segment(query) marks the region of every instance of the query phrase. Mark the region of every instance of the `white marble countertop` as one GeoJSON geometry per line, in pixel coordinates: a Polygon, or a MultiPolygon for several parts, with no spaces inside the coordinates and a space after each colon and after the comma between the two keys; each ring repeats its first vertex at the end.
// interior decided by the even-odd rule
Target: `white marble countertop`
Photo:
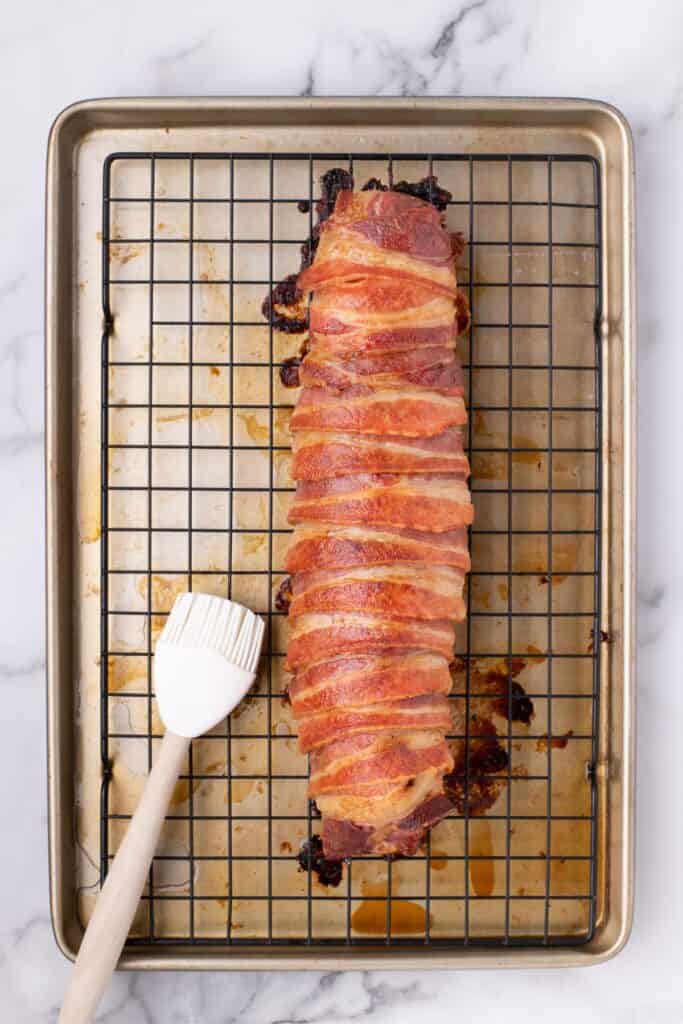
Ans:
{"type": "Polygon", "coordinates": [[[117,1024],[310,1022],[478,1020],[649,1023],[683,1020],[683,985],[680,945],[683,929],[682,838],[679,738],[683,735],[683,689],[678,678],[680,625],[683,608],[683,533],[675,539],[673,509],[681,508],[683,412],[679,301],[683,223],[681,180],[683,161],[683,6],[676,0],[644,5],[628,0],[577,0],[570,4],[523,0],[426,0],[422,3],[291,0],[288,5],[202,0],[198,3],[65,0],[58,4],[28,0],[5,10],[0,28],[0,83],[3,117],[0,201],[2,220],[0,275],[0,524],[3,575],[0,689],[2,697],[0,891],[0,1017],[9,1024],[54,1022],[68,967],[53,943],[48,910],[44,725],[42,299],[44,154],[48,128],[57,111],[74,100],[92,96],[238,94],[440,94],[589,96],[615,103],[632,122],[637,151],[639,331],[640,478],[638,858],[635,925],[630,943],[615,961],[583,972],[118,975],[97,1019],[117,1024]]]}

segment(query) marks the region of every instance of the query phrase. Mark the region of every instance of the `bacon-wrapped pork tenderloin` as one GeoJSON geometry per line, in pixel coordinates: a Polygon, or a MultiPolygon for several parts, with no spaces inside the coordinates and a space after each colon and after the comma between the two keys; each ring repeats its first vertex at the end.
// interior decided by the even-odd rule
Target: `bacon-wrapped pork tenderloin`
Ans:
{"type": "Polygon", "coordinates": [[[437,209],[420,199],[393,191],[340,192],[332,215],[322,226],[315,261],[299,276],[298,289],[311,296],[309,347],[298,373],[303,389],[291,421],[297,490],[289,517],[295,528],[285,565],[291,577],[290,634],[286,666],[295,675],[289,690],[302,748],[311,758],[310,794],[322,812],[324,856],[335,858],[368,853],[415,853],[426,830],[445,815],[453,804],[444,792],[443,777],[454,769],[454,758],[445,738],[452,728],[450,664],[454,656],[454,624],[465,616],[464,577],[469,568],[466,528],[473,518],[462,432],[466,419],[462,373],[455,354],[457,298],[454,245],[437,209]]]}

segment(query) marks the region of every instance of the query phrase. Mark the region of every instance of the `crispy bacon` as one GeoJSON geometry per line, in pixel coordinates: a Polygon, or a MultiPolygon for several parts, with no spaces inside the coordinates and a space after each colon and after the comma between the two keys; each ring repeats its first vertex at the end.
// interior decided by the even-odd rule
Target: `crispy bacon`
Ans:
{"type": "Polygon", "coordinates": [[[469,572],[470,564],[466,529],[433,533],[410,529],[361,525],[357,526],[331,526],[319,524],[296,527],[285,560],[286,571],[293,573],[327,567],[334,568],[400,562],[451,565],[469,572]]]}
{"type": "Polygon", "coordinates": [[[408,650],[422,650],[439,653],[451,661],[454,653],[454,627],[451,621],[426,621],[352,613],[317,614],[299,615],[292,623],[286,662],[287,669],[292,671],[342,654],[408,650]]]}
{"type": "Polygon", "coordinates": [[[456,764],[444,736],[452,730],[454,708],[461,719],[463,702],[449,699],[456,622],[464,618],[463,584],[469,565],[466,530],[473,516],[461,427],[466,423],[463,376],[455,351],[459,301],[454,269],[454,243],[433,206],[411,195],[389,191],[346,192],[340,191],[332,215],[322,224],[314,262],[298,277],[297,288],[311,294],[308,348],[297,371],[303,388],[291,419],[294,457],[291,472],[298,485],[288,518],[296,527],[287,556],[290,634],[285,668],[294,674],[289,692],[302,750],[310,753],[310,791],[323,817],[323,847],[326,858],[361,853],[415,853],[426,830],[452,807],[442,782],[456,764]]]}
{"type": "Polygon", "coordinates": [[[346,389],[341,393],[318,387],[303,389],[290,422],[292,431],[307,429],[377,435],[415,437],[430,437],[441,433],[449,427],[462,425],[467,421],[464,402],[461,396],[452,397],[414,387],[401,391],[394,389],[376,389],[357,385],[346,389]]]}
{"type": "Polygon", "coordinates": [[[317,570],[312,572],[295,574],[293,585],[293,596],[289,609],[290,619],[311,612],[353,611],[361,607],[365,613],[432,620],[451,618],[458,620],[464,618],[465,610],[461,595],[464,581],[462,573],[450,567],[430,567],[403,565],[399,564],[348,569],[317,570]]]}
{"type": "Polygon", "coordinates": [[[421,476],[390,474],[369,474],[328,480],[300,482],[289,515],[289,521],[293,524],[316,521],[343,524],[383,525],[432,532],[452,531],[470,524],[473,518],[473,511],[465,479],[457,475],[421,476]]]}
{"type": "Polygon", "coordinates": [[[333,740],[358,733],[371,733],[390,732],[393,736],[403,731],[413,731],[417,729],[450,731],[451,719],[448,698],[438,695],[421,695],[400,701],[372,704],[364,707],[340,708],[302,718],[299,724],[299,743],[302,751],[307,752],[329,743],[333,740]]]}
{"type": "Polygon", "coordinates": [[[465,476],[469,471],[469,464],[463,450],[461,429],[452,427],[437,435],[427,438],[387,438],[382,435],[325,434],[319,431],[299,431],[294,436],[293,447],[294,455],[291,472],[294,479],[317,480],[344,475],[359,475],[383,473],[449,473],[465,476]]]}
{"type": "Polygon", "coordinates": [[[338,390],[358,385],[387,389],[396,388],[425,388],[443,395],[452,395],[461,397],[464,393],[463,374],[452,347],[424,347],[388,353],[372,353],[350,357],[327,354],[314,349],[307,355],[300,372],[300,381],[304,386],[329,388],[338,390]]]}
{"type": "Polygon", "coordinates": [[[454,762],[440,730],[431,731],[422,730],[404,733],[399,738],[369,732],[338,738],[315,751],[311,759],[311,789],[314,796],[348,793],[354,788],[363,787],[366,794],[370,790],[386,792],[404,784],[421,772],[438,769],[454,762]]]}
{"type": "Polygon", "coordinates": [[[442,656],[417,651],[400,655],[392,654],[344,656],[305,668],[298,673],[289,688],[289,695],[293,711],[298,718],[340,707],[359,707],[427,694],[449,694],[452,682],[447,660],[442,656]]]}

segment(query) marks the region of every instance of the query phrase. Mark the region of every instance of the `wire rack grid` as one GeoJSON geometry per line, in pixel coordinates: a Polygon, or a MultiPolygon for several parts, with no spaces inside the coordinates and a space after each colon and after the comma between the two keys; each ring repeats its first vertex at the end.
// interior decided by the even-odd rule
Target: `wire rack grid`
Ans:
{"type": "MultiPolygon", "coordinates": [[[[194,744],[174,797],[129,943],[133,944],[268,945],[566,945],[587,941],[594,928],[596,896],[596,792],[593,777],[599,715],[600,475],[600,367],[596,328],[602,303],[599,165],[587,157],[510,155],[117,153],[107,158],[103,179],[102,276],[104,327],[102,340],[101,877],[114,856],[162,734],[151,683],[154,643],[177,592],[197,588],[244,600],[267,618],[268,648],[258,683],[243,711],[194,744]],[[278,279],[298,269],[300,245],[311,232],[321,173],[340,165],[361,179],[414,180],[433,173],[452,194],[446,222],[468,242],[458,277],[474,311],[470,333],[461,346],[470,414],[468,437],[476,520],[470,535],[473,569],[467,584],[469,615],[459,632],[454,697],[465,709],[464,743],[470,744],[480,680],[502,669],[509,706],[519,678],[535,704],[535,717],[529,729],[502,717],[495,725],[507,758],[499,799],[485,816],[455,815],[436,827],[421,856],[402,861],[361,857],[346,865],[340,887],[328,889],[297,867],[298,846],[315,832],[316,810],[306,797],[307,761],[296,751],[295,725],[284,698],[286,621],[274,606],[288,534],[288,417],[293,397],[281,387],[277,370],[301,339],[276,332],[261,316],[259,305],[278,279]]],[[[465,791],[474,784],[466,767],[465,791]]]]}

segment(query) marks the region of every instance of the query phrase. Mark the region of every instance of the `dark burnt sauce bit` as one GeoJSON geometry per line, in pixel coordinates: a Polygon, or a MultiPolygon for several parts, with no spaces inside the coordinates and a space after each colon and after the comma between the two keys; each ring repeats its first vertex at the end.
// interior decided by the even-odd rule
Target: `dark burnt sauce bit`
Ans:
{"type": "Polygon", "coordinates": [[[287,358],[282,362],[279,370],[279,374],[282,385],[287,388],[295,388],[301,386],[300,371],[300,367],[302,362],[308,351],[308,341],[307,339],[300,345],[299,355],[287,358]]]}
{"type": "MultiPolygon", "coordinates": [[[[303,294],[297,287],[298,272],[289,275],[276,285],[262,303],[262,313],[265,319],[273,324],[274,329],[290,334],[305,333],[309,324],[308,307],[303,294]]],[[[320,226],[331,214],[340,191],[353,188],[353,177],[349,172],[336,167],[325,173],[321,180],[321,198],[316,204],[317,223],[313,228],[311,236],[303,243],[300,250],[301,260],[299,269],[302,270],[312,262],[318,244],[320,233],[320,226]]],[[[310,204],[308,200],[301,200],[297,205],[302,214],[310,211],[310,204]]],[[[284,386],[298,386],[292,383],[284,386]]]]}
{"type": "Polygon", "coordinates": [[[315,206],[319,223],[322,223],[329,218],[333,211],[339,193],[346,190],[354,190],[354,179],[352,174],[347,170],[340,168],[334,168],[322,174],[321,183],[321,197],[315,206]]]}
{"type": "Polygon", "coordinates": [[[439,211],[444,212],[452,198],[452,193],[438,185],[438,179],[433,175],[429,175],[414,183],[410,183],[406,181],[400,181],[392,186],[392,191],[407,194],[432,204],[439,211]]]}
{"type": "Polygon", "coordinates": [[[308,329],[308,308],[303,294],[297,287],[298,274],[291,274],[275,286],[271,292],[264,300],[261,308],[262,314],[267,321],[272,322],[274,329],[290,334],[295,333],[302,333],[308,329]]]}
{"type": "Polygon", "coordinates": [[[514,680],[509,684],[507,675],[492,671],[488,674],[488,681],[497,687],[499,695],[493,702],[493,708],[503,717],[511,721],[529,725],[534,715],[534,706],[532,701],[527,695],[522,685],[514,680]]]}
{"type": "Polygon", "coordinates": [[[494,774],[505,770],[508,765],[508,755],[496,737],[490,737],[476,746],[470,758],[470,771],[473,776],[494,774]]]}
{"type": "MultiPolygon", "coordinates": [[[[361,191],[375,190],[384,192],[389,190],[410,195],[430,203],[441,212],[445,210],[452,199],[452,194],[438,185],[438,179],[432,175],[421,179],[415,183],[401,181],[391,186],[385,184],[378,178],[372,177],[362,186],[361,191]]],[[[458,247],[463,236],[458,233],[458,247]]]]}
{"type": "Polygon", "coordinates": [[[444,777],[444,791],[459,814],[481,815],[490,809],[499,797],[506,780],[497,776],[508,767],[508,756],[498,737],[495,726],[490,720],[471,714],[470,719],[470,735],[468,744],[463,744],[457,753],[453,771],[444,777]]]}
{"type": "Polygon", "coordinates": [[[361,191],[369,191],[373,190],[382,191],[388,191],[388,185],[383,184],[380,179],[374,177],[371,178],[362,186],[361,191]]]}
{"type": "Polygon", "coordinates": [[[506,769],[508,764],[508,755],[495,736],[491,736],[482,739],[470,740],[469,763],[469,772],[466,767],[464,751],[458,758],[452,772],[445,776],[443,781],[444,791],[453,804],[458,814],[482,815],[491,808],[500,795],[505,780],[493,777],[506,769]]]}
{"type": "MultiPolygon", "coordinates": [[[[274,329],[290,334],[306,332],[309,324],[307,304],[297,286],[298,272],[288,276],[274,287],[262,304],[262,312],[265,319],[273,324],[274,329]]],[[[331,215],[340,192],[354,189],[354,179],[352,173],[342,168],[332,168],[321,176],[321,197],[315,204],[316,222],[308,239],[303,242],[300,251],[300,271],[312,263],[320,238],[321,227],[331,215]]],[[[445,210],[452,197],[451,193],[439,186],[436,177],[432,175],[413,183],[402,181],[393,186],[391,190],[409,194],[431,203],[440,211],[445,210]]],[[[374,176],[364,184],[361,190],[388,191],[390,187],[374,176]]],[[[296,205],[303,214],[310,212],[310,200],[300,200],[296,205]]],[[[293,383],[284,386],[298,386],[293,383]]],[[[453,236],[459,238],[461,244],[462,236],[453,236]]]]}
{"type": "Polygon", "coordinates": [[[282,581],[278,589],[274,602],[276,610],[283,613],[288,613],[292,598],[292,590],[291,577],[287,576],[282,581]]]}
{"type": "Polygon", "coordinates": [[[304,841],[297,858],[299,865],[299,870],[314,872],[318,877],[319,882],[324,886],[335,887],[340,884],[343,873],[343,862],[326,859],[323,854],[322,838],[315,833],[309,840],[304,841]]]}
{"type": "Polygon", "coordinates": [[[282,362],[279,372],[281,382],[285,388],[295,388],[300,386],[300,379],[299,370],[301,363],[301,358],[297,356],[286,359],[282,362]]]}
{"type": "MultiPolygon", "coordinates": [[[[527,694],[522,684],[516,681],[518,676],[525,670],[531,659],[519,658],[504,659],[483,672],[474,658],[470,670],[470,687],[473,692],[484,698],[491,694],[491,709],[505,719],[530,725],[535,713],[533,701],[527,694]]],[[[466,672],[466,660],[457,657],[453,664],[454,672],[466,672]]]]}
{"type": "Polygon", "coordinates": [[[465,333],[469,329],[471,317],[470,316],[469,304],[467,298],[463,292],[459,290],[456,296],[455,303],[456,323],[457,335],[459,336],[465,333]]]}
{"type": "Polygon", "coordinates": [[[534,706],[532,701],[527,695],[523,687],[518,682],[513,682],[511,688],[510,699],[505,701],[507,714],[504,716],[515,722],[520,722],[529,726],[534,715],[534,706]]]}

